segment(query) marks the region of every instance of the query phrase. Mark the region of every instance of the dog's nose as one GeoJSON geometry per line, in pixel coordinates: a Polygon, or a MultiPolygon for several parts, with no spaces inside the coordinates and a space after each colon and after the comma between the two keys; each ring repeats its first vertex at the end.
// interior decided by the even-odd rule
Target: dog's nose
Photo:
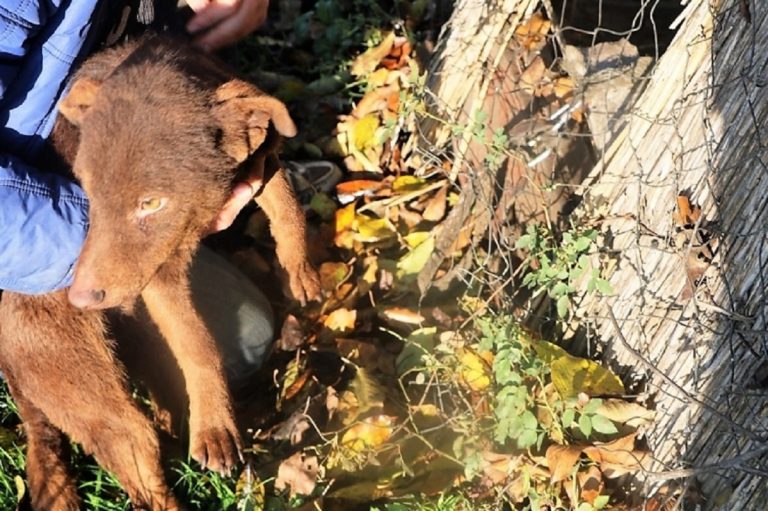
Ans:
{"type": "Polygon", "coordinates": [[[96,307],[104,301],[106,292],[102,290],[85,289],[83,290],[73,287],[71,287],[68,292],[68,296],[70,303],[79,308],[91,308],[96,307]]]}

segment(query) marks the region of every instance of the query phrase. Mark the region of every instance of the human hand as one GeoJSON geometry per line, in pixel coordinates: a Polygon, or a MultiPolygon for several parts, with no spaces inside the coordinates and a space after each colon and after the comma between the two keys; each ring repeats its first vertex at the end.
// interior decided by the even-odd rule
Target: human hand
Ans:
{"type": "Polygon", "coordinates": [[[243,180],[236,183],[229,197],[216,218],[210,227],[209,234],[221,231],[227,229],[233,222],[243,208],[253,200],[255,195],[260,191],[263,185],[265,160],[263,155],[257,155],[255,160],[248,173],[243,180]]]}
{"type": "Polygon", "coordinates": [[[269,0],[187,0],[187,4],[196,13],[187,24],[187,30],[196,36],[194,43],[207,50],[215,50],[235,42],[261,26],[266,21],[269,0]]]}

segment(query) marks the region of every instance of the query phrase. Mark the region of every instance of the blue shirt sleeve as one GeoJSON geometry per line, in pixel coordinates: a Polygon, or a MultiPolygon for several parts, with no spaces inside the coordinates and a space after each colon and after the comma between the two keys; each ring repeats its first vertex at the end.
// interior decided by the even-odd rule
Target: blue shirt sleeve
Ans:
{"type": "Polygon", "coordinates": [[[75,183],[63,176],[39,167],[38,159],[55,122],[57,104],[65,89],[67,81],[79,59],[88,52],[92,40],[89,36],[98,0],[4,0],[0,5],[0,289],[32,294],[44,293],[68,286],[71,282],[73,266],[79,254],[87,229],[87,200],[81,188],[75,183]]]}
{"type": "Polygon", "coordinates": [[[87,201],[81,188],[72,181],[53,173],[45,173],[25,164],[18,159],[0,154],[0,223],[2,230],[0,237],[0,288],[28,294],[38,294],[66,287],[71,283],[73,269],[88,228],[87,201]]]}

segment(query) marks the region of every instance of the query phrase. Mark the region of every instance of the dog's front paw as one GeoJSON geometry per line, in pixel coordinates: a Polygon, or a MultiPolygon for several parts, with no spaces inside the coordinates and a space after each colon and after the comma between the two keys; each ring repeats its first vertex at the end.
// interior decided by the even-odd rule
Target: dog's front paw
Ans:
{"type": "Polygon", "coordinates": [[[235,427],[231,425],[227,427],[208,427],[192,433],[190,441],[190,456],[200,463],[202,467],[228,476],[238,461],[242,459],[240,438],[235,427]]]}
{"type": "Polygon", "coordinates": [[[304,260],[298,263],[290,265],[286,268],[289,280],[289,287],[294,298],[304,305],[309,301],[321,299],[321,289],[319,276],[317,272],[308,261],[304,260]]]}

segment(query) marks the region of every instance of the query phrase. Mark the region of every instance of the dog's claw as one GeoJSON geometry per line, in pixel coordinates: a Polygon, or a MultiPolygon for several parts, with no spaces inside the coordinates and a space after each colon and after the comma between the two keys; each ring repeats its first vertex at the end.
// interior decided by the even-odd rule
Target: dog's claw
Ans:
{"type": "Polygon", "coordinates": [[[241,455],[239,444],[239,436],[228,429],[229,428],[209,428],[195,435],[190,446],[190,456],[199,462],[203,468],[217,472],[223,475],[231,473],[241,455]]]}

